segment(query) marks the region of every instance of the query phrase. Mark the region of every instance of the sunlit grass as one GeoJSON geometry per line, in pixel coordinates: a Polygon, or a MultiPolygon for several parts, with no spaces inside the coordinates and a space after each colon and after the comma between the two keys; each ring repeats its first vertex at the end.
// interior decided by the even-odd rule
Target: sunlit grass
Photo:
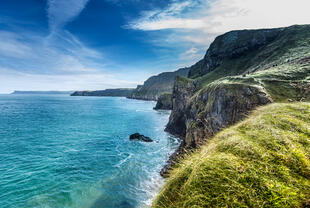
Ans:
{"type": "Polygon", "coordinates": [[[221,132],[204,145],[196,152],[188,156],[174,168],[166,185],[152,205],[157,208],[198,207],[298,207],[309,206],[310,194],[310,103],[295,103],[293,104],[273,104],[260,108],[254,112],[244,121],[221,132]]]}

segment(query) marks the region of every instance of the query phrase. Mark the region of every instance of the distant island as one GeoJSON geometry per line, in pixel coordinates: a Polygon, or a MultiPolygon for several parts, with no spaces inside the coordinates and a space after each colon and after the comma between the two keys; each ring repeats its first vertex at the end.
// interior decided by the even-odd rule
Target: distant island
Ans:
{"type": "Polygon", "coordinates": [[[143,85],[138,85],[137,87],[128,98],[134,99],[145,100],[152,100],[156,101],[159,100],[161,95],[164,94],[172,94],[174,83],[177,76],[180,76],[187,77],[190,69],[189,67],[185,68],[182,68],[172,72],[164,72],[157,75],[151,77],[146,80],[143,85]]]}
{"type": "Polygon", "coordinates": [[[75,91],[15,91],[12,93],[10,94],[35,94],[39,95],[46,94],[67,94],[69,95],[75,91]]]}
{"type": "Polygon", "coordinates": [[[131,95],[134,89],[130,88],[118,88],[114,89],[109,89],[93,91],[77,91],[72,93],[71,96],[104,96],[121,97],[127,97],[131,95]]]}

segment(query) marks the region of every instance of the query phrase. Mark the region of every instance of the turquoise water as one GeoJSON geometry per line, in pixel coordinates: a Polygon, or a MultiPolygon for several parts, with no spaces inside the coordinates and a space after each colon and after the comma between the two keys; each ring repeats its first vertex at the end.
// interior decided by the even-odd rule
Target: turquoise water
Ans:
{"type": "Polygon", "coordinates": [[[131,100],[124,98],[96,97],[73,97],[62,95],[49,96],[23,95],[0,95],[0,208],[9,208],[115,208],[148,207],[156,193],[164,182],[159,173],[171,153],[177,148],[179,141],[163,131],[168,120],[169,112],[158,112],[153,110],[154,102],[131,100]],[[129,141],[129,135],[136,132],[142,133],[154,139],[154,143],[146,143],[129,141]]]}

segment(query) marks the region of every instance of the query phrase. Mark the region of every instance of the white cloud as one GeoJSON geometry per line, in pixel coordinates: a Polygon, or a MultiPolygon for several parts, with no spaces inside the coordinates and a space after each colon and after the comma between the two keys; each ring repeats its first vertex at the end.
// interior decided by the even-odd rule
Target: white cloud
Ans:
{"type": "Polygon", "coordinates": [[[296,24],[308,24],[310,21],[310,14],[308,10],[310,7],[310,0],[297,0],[293,1],[287,0],[219,0],[209,1],[205,0],[197,4],[197,1],[192,0],[181,3],[174,3],[169,7],[161,11],[151,11],[142,13],[142,17],[139,19],[131,22],[129,26],[133,29],[148,30],[179,29],[197,29],[211,33],[220,33],[235,29],[271,27],[278,27],[296,24]],[[193,9],[189,12],[184,12],[187,7],[196,7],[196,10],[193,9]],[[191,19],[187,17],[191,15],[191,19]]]}
{"type": "Polygon", "coordinates": [[[187,55],[197,54],[198,50],[197,48],[193,47],[191,48],[184,53],[187,55]]]}
{"type": "Polygon", "coordinates": [[[179,2],[175,1],[168,7],[162,10],[144,11],[141,15],[142,17],[129,23],[128,27],[133,29],[146,30],[156,30],[169,29],[186,28],[193,29],[199,27],[202,23],[198,18],[197,20],[193,19],[188,19],[176,18],[187,8],[196,6],[197,1],[193,0],[189,0],[184,2],[179,2]]]}
{"type": "Polygon", "coordinates": [[[26,44],[21,41],[21,37],[14,33],[5,31],[0,31],[0,54],[7,57],[11,57],[15,58],[26,57],[31,58],[32,56],[32,48],[30,47],[26,44]]]}
{"type": "Polygon", "coordinates": [[[237,29],[246,29],[267,28],[289,26],[295,24],[310,24],[310,14],[307,9],[310,8],[310,1],[306,0],[258,0],[216,0],[210,4],[210,9],[206,12],[206,16],[202,18],[207,22],[211,22],[211,26],[208,25],[202,28],[206,32],[221,33],[237,29]]]}
{"type": "Polygon", "coordinates": [[[48,16],[50,28],[50,34],[46,37],[26,30],[17,32],[0,31],[0,93],[8,93],[14,90],[93,90],[120,87],[136,87],[136,82],[123,80],[124,74],[117,76],[105,67],[109,63],[100,52],[88,47],[75,36],[68,31],[64,30],[63,26],[70,21],[77,17],[87,4],[88,0],[48,0],[47,16],[48,16]]]}
{"type": "Polygon", "coordinates": [[[94,90],[110,88],[131,87],[135,87],[136,83],[116,78],[114,75],[100,72],[96,72],[84,74],[79,74],[75,75],[69,74],[65,75],[57,74],[35,74],[20,72],[10,68],[0,68],[0,82],[1,84],[0,93],[9,93],[15,90],[23,90],[27,91],[36,90],[57,90],[61,91],[78,90],[94,90]]]}
{"type": "Polygon", "coordinates": [[[185,66],[189,66],[196,62],[200,60],[203,56],[205,52],[205,49],[201,48],[192,47],[185,51],[185,52],[180,54],[179,58],[183,63],[183,67],[185,66]]]}
{"type": "Polygon", "coordinates": [[[139,22],[133,24],[132,27],[133,29],[150,30],[154,30],[173,29],[194,29],[203,28],[205,25],[204,21],[199,19],[189,19],[175,18],[169,17],[166,19],[158,20],[154,20],[146,21],[146,20],[139,22]]]}
{"type": "Polygon", "coordinates": [[[105,65],[100,62],[104,59],[101,54],[94,50],[87,47],[74,36],[67,31],[60,31],[46,42],[46,37],[29,35],[26,31],[21,34],[12,32],[0,31],[0,93],[8,93],[14,90],[80,90],[87,89],[91,90],[115,87],[132,87],[136,85],[132,82],[126,81],[115,77],[105,69],[105,65]]]}
{"type": "Polygon", "coordinates": [[[49,23],[51,30],[52,31],[56,30],[64,26],[67,22],[71,21],[80,14],[80,12],[84,9],[86,5],[89,0],[48,0],[48,5],[47,12],[49,23]]]}
{"type": "Polygon", "coordinates": [[[141,18],[132,21],[128,26],[132,29],[148,31],[159,31],[168,29],[174,31],[174,37],[173,42],[178,41],[181,45],[188,44],[192,47],[191,44],[196,44],[196,46],[203,46],[206,48],[217,35],[233,30],[248,29],[267,28],[288,26],[296,24],[310,24],[310,14],[309,12],[310,4],[309,0],[224,0],[202,0],[200,1],[190,0],[185,3],[179,3],[175,2],[167,8],[160,11],[157,10],[153,11],[143,12],[141,18]]]}

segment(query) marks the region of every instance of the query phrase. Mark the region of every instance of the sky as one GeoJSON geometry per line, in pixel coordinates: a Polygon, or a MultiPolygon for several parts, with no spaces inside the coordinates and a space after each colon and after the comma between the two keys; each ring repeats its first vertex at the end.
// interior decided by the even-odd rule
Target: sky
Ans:
{"type": "Polygon", "coordinates": [[[142,83],[150,76],[166,71],[173,71],[179,68],[192,65],[203,57],[208,47],[216,36],[231,30],[282,27],[297,24],[310,24],[310,0],[142,0],[1,0],[0,5],[0,93],[9,93],[15,90],[99,90],[108,88],[133,87],[142,83]]]}

